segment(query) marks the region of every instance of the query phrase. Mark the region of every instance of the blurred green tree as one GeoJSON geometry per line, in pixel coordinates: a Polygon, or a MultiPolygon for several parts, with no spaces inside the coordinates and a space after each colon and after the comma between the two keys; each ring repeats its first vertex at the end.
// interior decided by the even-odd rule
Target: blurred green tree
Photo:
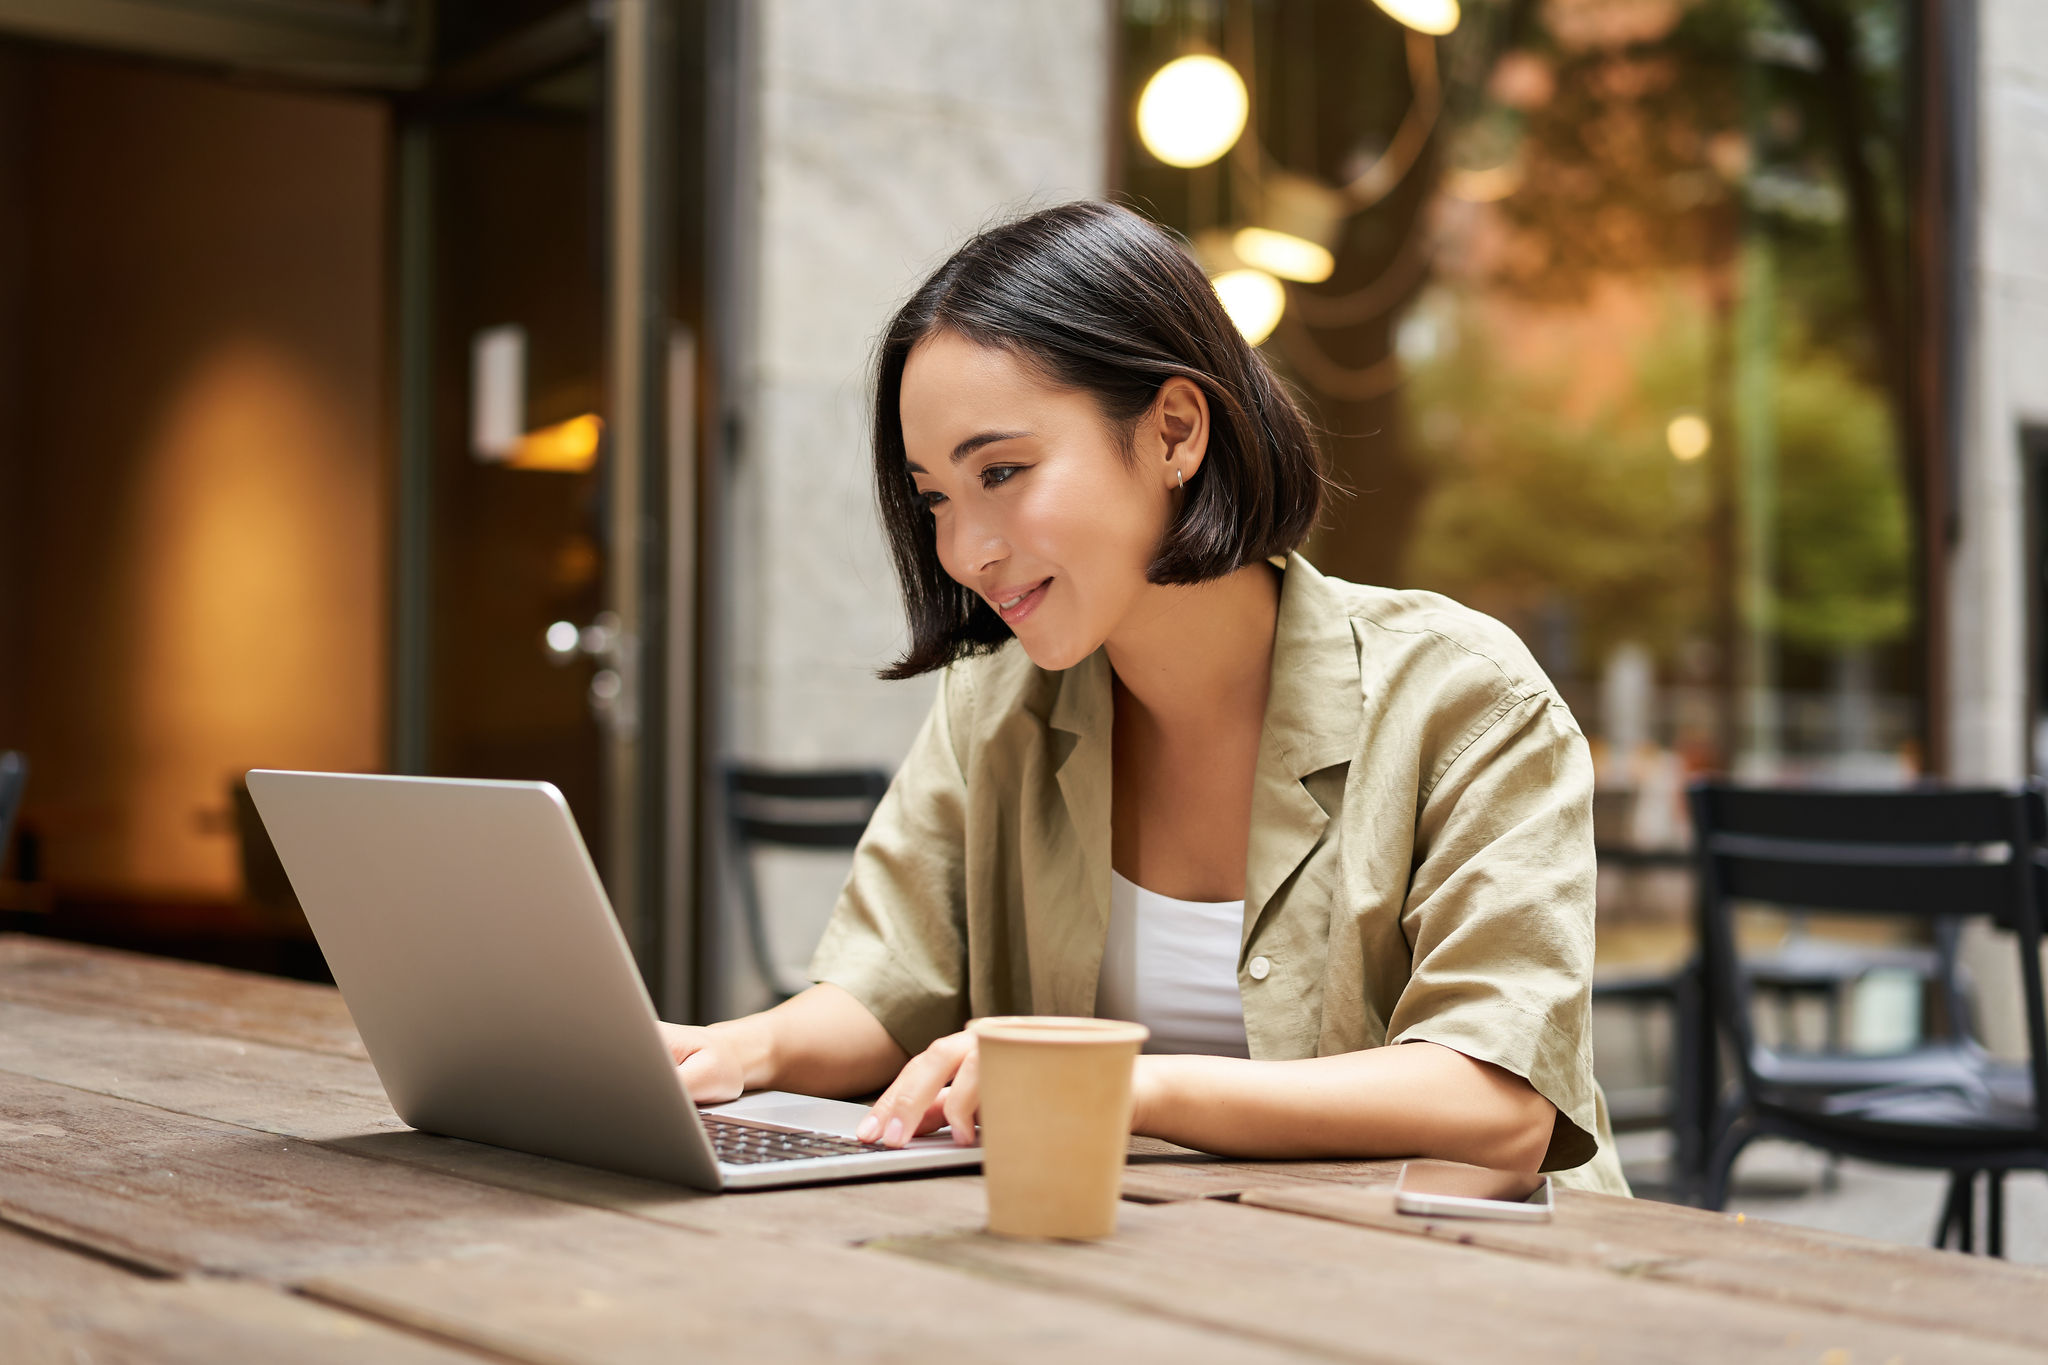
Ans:
{"type": "Polygon", "coordinates": [[[1778,502],[1775,532],[1778,569],[1773,616],[1776,629],[1788,641],[1826,653],[1850,650],[1904,638],[1912,625],[1912,527],[1897,471],[1892,418],[1882,395],[1827,352],[1809,352],[1801,359],[1788,358],[1777,377],[1778,502]]]}

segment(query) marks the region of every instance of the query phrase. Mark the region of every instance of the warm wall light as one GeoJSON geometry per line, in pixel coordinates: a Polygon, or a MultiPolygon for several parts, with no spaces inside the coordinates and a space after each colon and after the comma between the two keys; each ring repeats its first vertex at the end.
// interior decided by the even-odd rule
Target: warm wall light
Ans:
{"type": "Polygon", "coordinates": [[[1375,0],[1376,4],[1386,13],[1401,23],[1421,33],[1437,36],[1448,34],[1456,28],[1460,19],[1460,8],[1458,0],[1375,0]]]}
{"type": "Polygon", "coordinates": [[[1667,444],[1673,456],[1681,461],[1691,461],[1706,453],[1712,443],[1712,428],[1703,417],[1692,413],[1684,413],[1673,418],[1666,427],[1667,444]]]}
{"type": "Polygon", "coordinates": [[[1328,279],[1334,269],[1334,258],[1326,248],[1306,239],[1266,228],[1252,227],[1239,230],[1232,239],[1233,250],[1245,262],[1277,277],[1307,283],[1319,283],[1328,279]]]}
{"type": "Polygon", "coordinates": [[[595,414],[586,414],[530,432],[521,437],[505,463],[508,468],[557,472],[586,472],[594,466],[601,442],[603,423],[595,414]]]}
{"type": "Polygon", "coordinates": [[[1279,280],[1262,269],[1241,268],[1227,271],[1214,277],[1211,282],[1227,314],[1250,345],[1258,346],[1266,340],[1277,325],[1285,306],[1285,291],[1279,280]]]}
{"type": "Polygon", "coordinates": [[[1137,113],[1138,132],[1146,149],[1164,163],[1184,169],[1210,164],[1230,150],[1245,129],[1249,108],[1245,84],[1234,68],[1214,55],[1189,55],[1168,63],[1150,78],[1140,98],[1137,113]]]}

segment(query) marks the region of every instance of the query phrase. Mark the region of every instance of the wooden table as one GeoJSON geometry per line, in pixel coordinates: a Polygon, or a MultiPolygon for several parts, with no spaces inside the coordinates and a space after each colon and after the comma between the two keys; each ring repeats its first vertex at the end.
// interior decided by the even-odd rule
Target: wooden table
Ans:
{"type": "Polygon", "coordinates": [[[1386,1186],[1394,1168],[1378,1163],[1229,1163],[1139,1142],[1117,1237],[1092,1245],[1006,1243],[983,1234],[980,1177],[946,1176],[715,1197],[408,1130],[393,1116],[336,992],[326,988],[18,936],[0,936],[0,1360],[567,1362],[727,1359],[1224,1361],[1787,1361],[1813,1365],[2048,1360],[2048,1271],[1646,1203],[1560,1192],[1553,1224],[1458,1223],[1396,1216],[1386,1186]]]}

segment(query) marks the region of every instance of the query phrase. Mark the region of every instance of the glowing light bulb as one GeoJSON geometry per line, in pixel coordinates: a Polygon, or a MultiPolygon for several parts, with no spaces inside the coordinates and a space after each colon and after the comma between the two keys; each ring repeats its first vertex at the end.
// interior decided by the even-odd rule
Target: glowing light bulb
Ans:
{"type": "Polygon", "coordinates": [[[1666,433],[1667,444],[1673,456],[1681,461],[1691,461],[1706,453],[1712,442],[1712,429],[1708,422],[1698,414],[1686,413],[1674,417],[1667,426],[1666,433]]]}
{"type": "Polygon", "coordinates": [[[1321,245],[1298,236],[1266,228],[1249,227],[1237,231],[1232,240],[1233,249],[1243,261],[1279,278],[1306,283],[1319,283],[1329,278],[1334,269],[1333,254],[1321,245]]]}
{"type": "Polygon", "coordinates": [[[1138,103],[1137,124],[1141,140],[1148,151],[1164,163],[1184,169],[1211,163],[1229,151],[1245,129],[1249,108],[1246,86],[1234,67],[1212,55],[1189,55],[1167,63],[1148,81],[1138,103]]]}
{"type": "Polygon", "coordinates": [[[1459,0],[1374,0],[1381,9],[1399,22],[1421,33],[1437,36],[1448,34],[1456,28],[1460,19],[1459,0]]]}
{"type": "Polygon", "coordinates": [[[1214,277],[1211,282],[1228,316],[1250,345],[1258,346],[1268,338],[1276,326],[1285,308],[1285,291],[1279,280],[1262,269],[1241,268],[1224,272],[1214,277]]]}

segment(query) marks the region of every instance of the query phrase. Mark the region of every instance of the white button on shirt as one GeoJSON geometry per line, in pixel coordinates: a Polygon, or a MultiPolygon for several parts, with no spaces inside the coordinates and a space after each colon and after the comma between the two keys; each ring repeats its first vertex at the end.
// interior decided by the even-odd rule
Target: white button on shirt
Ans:
{"type": "MultiPolygon", "coordinates": [[[[1247,1057],[1249,1050],[1236,968],[1243,927],[1244,902],[1185,902],[1146,891],[1112,870],[1110,923],[1098,984],[1095,1015],[1143,1023],[1151,1032],[1143,1050],[1157,1054],[1184,1053],[1247,1057]]],[[[1270,964],[1261,956],[1247,965],[1253,979],[1264,979],[1270,964]]]]}

